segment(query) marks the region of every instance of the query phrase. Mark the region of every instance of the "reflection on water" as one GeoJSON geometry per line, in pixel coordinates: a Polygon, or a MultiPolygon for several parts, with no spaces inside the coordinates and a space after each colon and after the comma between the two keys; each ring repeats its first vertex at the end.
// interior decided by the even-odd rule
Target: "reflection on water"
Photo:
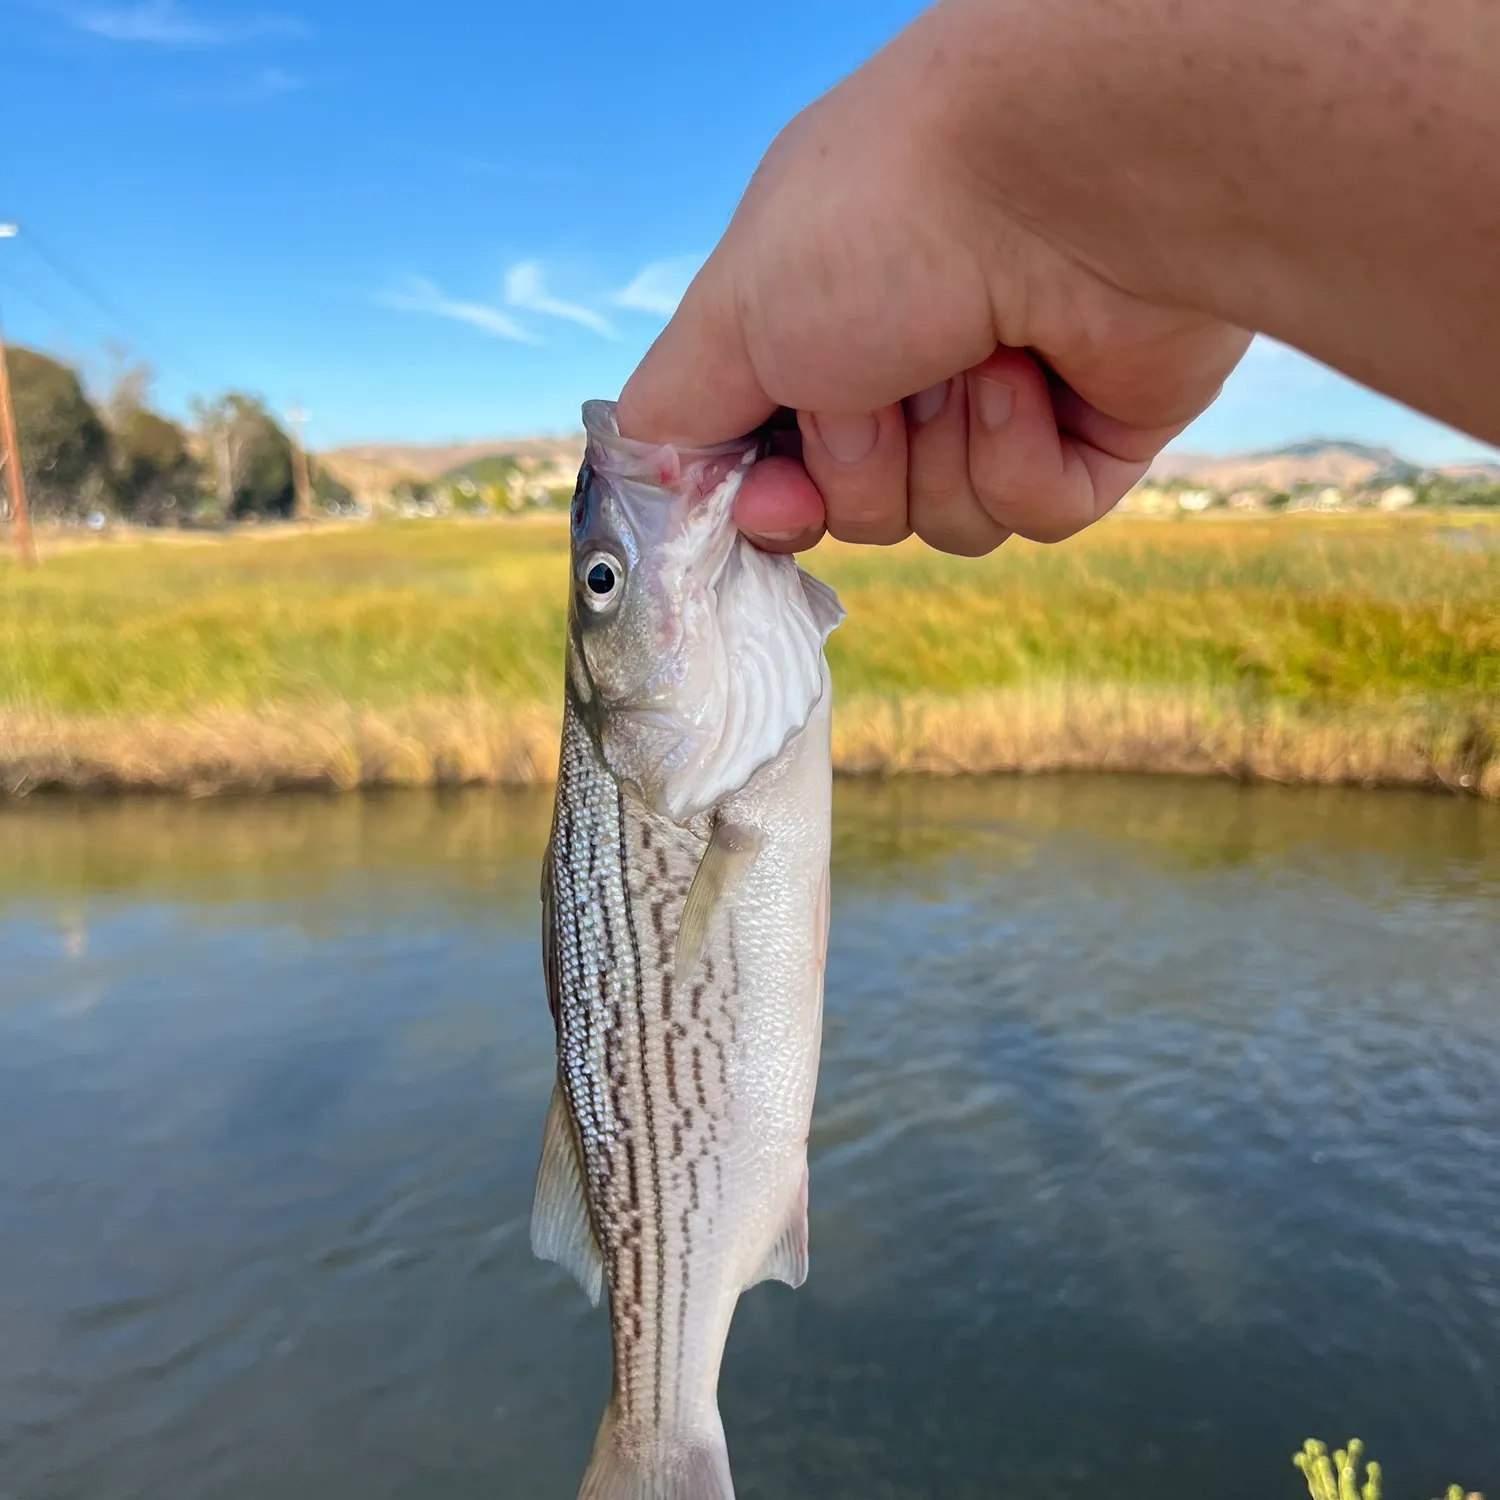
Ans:
{"type": "MultiPolygon", "coordinates": [[[[1450,1478],[1500,1489],[1500,810],[1445,799],[1109,779],[839,786],[825,1062],[812,1143],[812,1278],[800,1292],[763,1286],[742,1301],[726,1360],[722,1397],[742,1500],[990,1500],[1000,1494],[1294,1500],[1300,1483],[1287,1458],[1305,1435],[1364,1436],[1386,1463],[1395,1495],[1429,1495],[1450,1478]]],[[[537,961],[537,864],[549,814],[545,797],[481,794],[200,803],[40,801],[0,813],[0,1496],[3,1500],[572,1498],[608,1381],[605,1323],[558,1272],[530,1259],[525,1219],[552,1058],[537,961]]]]}

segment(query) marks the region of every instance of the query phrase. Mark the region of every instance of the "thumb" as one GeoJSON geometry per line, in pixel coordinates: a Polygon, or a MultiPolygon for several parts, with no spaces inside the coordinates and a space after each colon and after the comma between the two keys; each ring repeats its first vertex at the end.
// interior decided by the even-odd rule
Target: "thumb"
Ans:
{"type": "Polygon", "coordinates": [[[691,447],[730,441],[755,429],[777,410],[777,403],[764,391],[746,348],[734,287],[721,250],[712,255],[689,287],[679,307],[623,388],[616,408],[620,434],[633,439],[691,447]]]}

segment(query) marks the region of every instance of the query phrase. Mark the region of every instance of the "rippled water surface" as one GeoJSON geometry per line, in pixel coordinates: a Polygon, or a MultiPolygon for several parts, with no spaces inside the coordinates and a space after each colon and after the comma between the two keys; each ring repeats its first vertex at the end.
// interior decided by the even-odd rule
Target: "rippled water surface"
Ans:
{"type": "MultiPolygon", "coordinates": [[[[761,1286],[740,1303],[721,1390],[741,1500],[993,1500],[993,1496],[1296,1500],[1300,1483],[1287,1458],[1304,1436],[1363,1436],[1385,1463],[1392,1500],[1419,1500],[1451,1479],[1500,1493],[1500,810],[1446,799],[1129,779],[839,786],[824,1069],[812,1139],[812,1277],[801,1291],[761,1286]]],[[[5,1500],[494,1500],[571,1500],[608,1384],[606,1323],[559,1272],[529,1257],[526,1217],[552,1059],[537,953],[537,876],[546,798],[467,795],[207,803],[38,801],[0,812],[0,1496],[5,1500]]]]}

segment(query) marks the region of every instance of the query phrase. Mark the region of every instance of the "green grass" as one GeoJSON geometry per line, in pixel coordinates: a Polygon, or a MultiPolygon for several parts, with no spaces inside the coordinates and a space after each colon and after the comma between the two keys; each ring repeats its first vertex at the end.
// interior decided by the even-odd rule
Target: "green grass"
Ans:
{"type": "Polygon", "coordinates": [[[478,693],[505,702],[551,700],[559,690],[565,554],[555,527],[410,520],[322,530],[78,547],[48,558],[31,574],[7,561],[0,569],[0,703],[77,714],[170,715],[331,699],[383,707],[415,697],[478,693]]]}
{"type": "MultiPolygon", "coordinates": [[[[839,589],[850,616],[828,647],[847,728],[862,705],[887,719],[907,704],[931,716],[971,699],[993,717],[1014,718],[1017,704],[1067,702],[1041,715],[1108,743],[1138,703],[1167,718],[1185,703],[1198,721],[1275,719],[1283,742],[1302,719],[1324,731],[1333,720],[1411,747],[1414,734],[1449,743],[1483,779],[1500,725],[1500,519],[1455,516],[1283,517],[1185,521],[1112,520],[1057,548],[1013,542],[983,561],[944,558],[912,542],[888,551],[824,544],[807,564],[839,589]],[[1108,711],[1078,716],[1091,692],[1108,711]]],[[[459,701],[497,721],[524,708],[555,710],[560,695],[567,538],[561,518],[518,521],[394,521],[187,538],[142,538],[54,547],[34,573],[0,562],[0,712],[57,725],[241,714],[295,716],[306,710],[382,715],[459,701]]],[[[1012,753],[978,749],[951,769],[979,769],[1012,753]]],[[[883,726],[859,762],[891,760],[883,726]]]]}
{"type": "Polygon", "coordinates": [[[894,555],[840,549],[818,567],[843,595],[852,619],[829,646],[837,679],[846,692],[956,691],[1055,680],[1245,689],[1285,699],[1325,702],[1382,701],[1418,693],[1492,702],[1500,693],[1500,525],[1478,532],[1490,545],[1452,544],[1456,529],[1428,523],[1335,518],[1333,523],[1282,518],[1241,522],[1164,524],[1121,520],[1051,549],[1012,543],[979,564],[903,548],[894,555]]]}

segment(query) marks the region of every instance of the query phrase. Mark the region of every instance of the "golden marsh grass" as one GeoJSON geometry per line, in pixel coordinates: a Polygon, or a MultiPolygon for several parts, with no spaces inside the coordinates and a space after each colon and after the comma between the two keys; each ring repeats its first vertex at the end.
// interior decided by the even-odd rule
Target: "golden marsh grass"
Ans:
{"type": "MultiPolygon", "coordinates": [[[[1202,773],[1292,781],[1441,786],[1500,796],[1500,523],[1484,517],[1407,516],[1113,520],[1058,548],[1011,543],[984,561],[943,558],[912,542],[883,552],[824,544],[807,563],[840,590],[850,617],[829,643],[836,684],[835,764],[862,774],[1114,769],[1202,773]]],[[[545,782],[554,772],[566,575],[566,532],[560,519],[518,521],[418,521],[71,546],[47,553],[35,574],[0,563],[0,786],[195,789],[545,782]]]]}

